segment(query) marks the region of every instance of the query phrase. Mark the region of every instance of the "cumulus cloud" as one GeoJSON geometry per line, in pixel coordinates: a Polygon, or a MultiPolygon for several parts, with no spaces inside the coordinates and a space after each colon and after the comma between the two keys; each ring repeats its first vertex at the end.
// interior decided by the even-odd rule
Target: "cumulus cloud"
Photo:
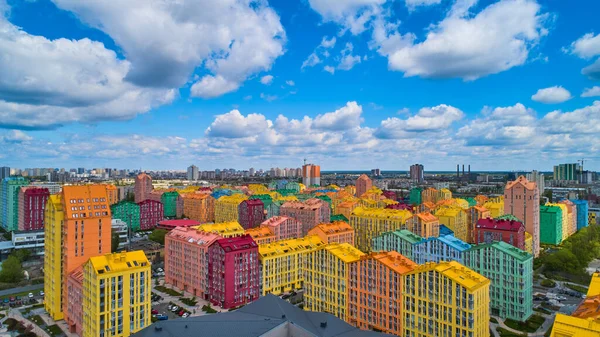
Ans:
{"type": "Polygon", "coordinates": [[[382,121],[380,127],[374,132],[377,137],[385,139],[397,139],[409,137],[413,137],[414,133],[435,131],[447,129],[453,123],[463,118],[464,114],[461,110],[449,105],[442,104],[434,107],[420,109],[418,113],[405,119],[401,119],[396,117],[391,117],[382,121]]]}
{"type": "Polygon", "coordinates": [[[310,7],[321,15],[324,21],[329,21],[334,22],[342,26],[344,31],[348,30],[355,35],[362,33],[366,28],[366,24],[376,15],[381,12],[381,6],[388,0],[309,0],[310,7]]]}
{"type": "Polygon", "coordinates": [[[83,22],[108,34],[122,49],[131,66],[126,80],[141,86],[162,87],[179,87],[186,83],[196,67],[202,65],[211,73],[194,84],[196,88],[191,95],[208,98],[236,90],[249,75],[270,69],[275,59],[283,54],[286,36],[277,14],[264,2],[223,0],[163,2],[159,0],[136,2],[53,0],[58,7],[75,13],[83,22]]]}
{"type": "Polygon", "coordinates": [[[533,95],[531,97],[532,100],[546,104],[552,104],[561,103],[566,101],[572,98],[571,93],[567,90],[561,86],[554,86],[548,88],[540,89],[533,95]]]}
{"type": "Polygon", "coordinates": [[[260,80],[261,83],[265,85],[270,85],[272,82],[274,77],[271,75],[264,75],[260,80]]]}
{"type": "Polygon", "coordinates": [[[17,143],[30,141],[34,138],[28,135],[24,132],[20,130],[11,130],[8,134],[1,138],[9,142],[17,142],[17,143]]]}
{"type": "Polygon", "coordinates": [[[594,101],[593,105],[578,109],[569,112],[553,111],[547,114],[541,119],[540,124],[544,131],[551,134],[575,134],[596,135],[600,134],[600,101],[594,101]]]}
{"type": "Polygon", "coordinates": [[[335,68],[331,66],[324,66],[323,70],[333,75],[335,72],[335,68]]]}
{"type": "Polygon", "coordinates": [[[437,5],[441,3],[441,0],[405,0],[406,7],[410,10],[414,10],[418,7],[422,6],[426,6],[437,5]]]}
{"type": "Polygon", "coordinates": [[[332,37],[331,39],[328,39],[327,36],[323,36],[321,42],[302,64],[301,69],[314,66],[322,63],[325,58],[329,57],[328,49],[333,48],[336,42],[336,37],[332,37]]]}
{"type": "Polygon", "coordinates": [[[591,88],[586,88],[581,95],[581,97],[593,97],[600,96],[600,86],[595,86],[591,88]]]}
{"type": "Polygon", "coordinates": [[[598,58],[594,63],[582,69],[582,74],[587,76],[591,79],[596,80],[600,80],[600,58],[598,58]]]}
{"type": "Polygon", "coordinates": [[[210,137],[235,138],[240,138],[252,136],[264,132],[269,126],[271,122],[266,119],[264,115],[260,114],[251,114],[244,116],[237,110],[233,110],[225,114],[218,115],[211,125],[206,129],[206,135],[210,137]]]}
{"type": "Polygon", "coordinates": [[[276,100],[278,97],[276,95],[272,95],[261,93],[259,97],[269,102],[276,100]]]}
{"type": "Polygon", "coordinates": [[[592,33],[587,33],[577,40],[573,42],[567,50],[573,54],[581,58],[588,59],[600,54],[600,34],[596,35],[592,33]]]}
{"type": "Polygon", "coordinates": [[[295,86],[295,82],[292,80],[287,80],[286,83],[288,86],[295,86]]]}
{"type": "Polygon", "coordinates": [[[417,36],[411,33],[401,34],[398,30],[398,25],[387,22],[382,16],[373,22],[373,45],[380,54],[388,58],[388,65],[390,69],[403,72],[406,77],[417,76],[432,78],[461,78],[465,80],[474,80],[484,76],[501,72],[525,63],[531,50],[547,32],[544,22],[547,15],[540,14],[540,5],[531,0],[505,0],[490,5],[475,15],[470,14],[469,10],[476,1],[457,1],[444,19],[431,27],[425,39],[417,43],[417,36]]]}
{"type": "Polygon", "coordinates": [[[359,126],[362,121],[362,106],[357,104],[354,100],[350,102],[347,102],[345,106],[332,112],[319,115],[314,119],[314,127],[318,129],[327,130],[344,130],[359,126]]]}
{"type": "Polygon", "coordinates": [[[355,65],[361,62],[361,57],[357,55],[353,55],[352,53],[353,51],[353,47],[352,43],[346,43],[346,44],[345,48],[341,51],[341,57],[340,62],[337,67],[338,69],[343,70],[348,70],[352,69],[355,65]]]}

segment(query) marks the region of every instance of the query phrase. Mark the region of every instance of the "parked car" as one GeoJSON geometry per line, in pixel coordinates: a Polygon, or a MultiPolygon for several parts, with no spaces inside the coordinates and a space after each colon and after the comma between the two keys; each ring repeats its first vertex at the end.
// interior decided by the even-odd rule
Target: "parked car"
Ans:
{"type": "Polygon", "coordinates": [[[39,294],[40,296],[44,296],[45,295],[44,291],[40,291],[39,294]]]}
{"type": "Polygon", "coordinates": [[[185,310],[183,309],[181,310],[177,313],[180,317],[181,316],[185,313],[185,310]]]}
{"type": "Polygon", "coordinates": [[[180,317],[184,318],[189,317],[190,314],[187,312],[185,313],[180,317]]]}
{"type": "Polygon", "coordinates": [[[157,314],[156,317],[159,320],[168,320],[168,316],[161,314],[157,314]]]}
{"type": "Polygon", "coordinates": [[[163,272],[164,270],[163,269],[159,267],[158,269],[157,267],[157,272],[163,272]]]}
{"type": "Polygon", "coordinates": [[[33,298],[34,297],[33,293],[30,292],[28,295],[29,298],[33,298]]]}
{"type": "Polygon", "coordinates": [[[290,298],[292,296],[289,294],[285,294],[282,296],[280,297],[285,300],[286,299],[290,298]]]}
{"type": "Polygon", "coordinates": [[[178,306],[174,306],[171,310],[173,312],[177,312],[180,308],[178,306]]]}
{"type": "Polygon", "coordinates": [[[10,297],[10,302],[15,302],[15,297],[10,297]]]}
{"type": "Polygon", "coordinates": [[[167,308],[170,312],[171,310],[174,306],[171,304],[169,304],[167,308]]]}
{"type": "Polygon", "coordinates": [[[158,314],[158,310],[154,309],[152,311],[151,309],[151,314],[155,315],[158,314]]]}
{"type": "Polygon", "coordinates": [[[4,298],[3,301],[4,304],[9,303],[9,299],[8,298],[4,298]]]}

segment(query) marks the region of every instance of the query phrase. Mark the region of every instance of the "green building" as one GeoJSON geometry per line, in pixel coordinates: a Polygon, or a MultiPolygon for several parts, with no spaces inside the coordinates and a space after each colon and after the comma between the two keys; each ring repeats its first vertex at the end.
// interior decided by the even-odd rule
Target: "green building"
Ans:
{"type": "Polygon", "coordinates": [[[373,238],[372,243],[373,251],[396,251],[413,261],[415,261],[416,246],[423,241],[423,238],[407,230],[403,229],[394,231],[386,232],[373,238]]]}
{"type": "Polygon", "coordinates": [[[519,219],[515,216],[511,214],[505,214],[501,216],[500,216],[494,219],[498,220],[502,220],[515,221],[521,222],[523,221],[519,219]]]}
{"type": "Polygon", "coordinates": [[[563,236],[562,229],[562,216],[563,216],[561,208],[557,206],[540,206],[540,242],[546,244],[559,245],[562,241],[563,236]]]}
{"type": "Polygon", "coordinates": [[[297,195],[295,194],[298,193],[294,190],[290,189],[279,189],[275,191],[283,196],[297,195]]]}
{"type": "Polygon", "coordinates": [[[569,164],[561,164],[554,166],[553,175],[553,180],[578,180],[578,176],[579,174],[580,168],[579,164],[575,163],[569,164]]]}
{"type": "Polygon", "coordinates": [[[468,197],[464,199],[468,202],[469,207],[472,207],[477,205],[477,201],[473,198],[472,197],[468,197]]]}
{"type": "Polygon", "coordinates": [[[292,190],[296,192],[294,193],[299,193],[300,191],[300,184],[297,182],[289,182],[285,185],[285,189],[288,190],[292,190]]]}
{"type": "Polygon", "coordinates": [[[413,205],[420,205],[422,202],[421,194],[422,190],[421,188],[414,188],[410,190],[409,201],[410,204],[413,205]]]}
{"type": "Polygon", "coordinates": [[[29,185],[28,181],[22,177],[8,177],[3,179],[0,185],[0,224],[5,230],[10,232],[13,231],[18,230],[18,195],[20,187],[29,185]]]}
{"type": "MultiPolygon", "coordinates": [[[[164,192],[161,197],[161,202],[163,203],[164,215],[165,218],[175,218],[181,215],[178,213],[178,204],[180,197],[179,193],[176,191],[170,191],[168,192],[164,192]]],[[[182,205],[179,207],[182,208],[182,205]]]]}
{"type": "Polygon", "coordinates": [[[527,320],[533,313],[533,256],[530,254],[502,241],[486,244],[474,245],[464,253],[464,264],[476,272],[490,279],[490,313],[499,317],[523,321],[527,320]]]}
{"type": "Polygon", "coordinates": [[[124,200],[110,206],[113,219],[119,219],[128,224],[128,225],[132,231],[136,231],[140,230],[140,206],[133,202],[124,200]]]}
{"type": "Polygon", "coordinates": [[[330,222],[341,221],[348,222],[349,220],[342,214],[335,214],[330,216],[330,222]]]}

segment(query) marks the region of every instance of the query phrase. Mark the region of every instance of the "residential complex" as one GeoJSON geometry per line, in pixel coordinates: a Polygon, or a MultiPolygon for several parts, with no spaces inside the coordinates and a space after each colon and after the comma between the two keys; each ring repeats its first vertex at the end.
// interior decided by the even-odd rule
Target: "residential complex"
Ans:
{"type": "Polygon", "coordinates": [[[410,170],[409,173],[410,179],[418,183],[422,183],[424,180],[424,166],[421,164],[415,164],[410,166],[410,170]]]}
{"type": "Polygon", "coordinates": [[[302,235],[307,235],[308,231],[321,223],[329,222],[331,213],[329,205],[325,201],[315,198],[311,198],[304,202],[296,201],[289,201],[282,204],[279,210],[279,215],[293,218],[302,224],[302,235]]]}
{"type": "Polygon", "coordinates": [[[215,199],[211,195],[207,194],[201,194],[189,193],[182,195],[183,205],[183,216],[197,221],[201,223],[207,223],[215,221],[215,199]]]}
{"type": "Polygon", "coordinates": [[[249,200],[245,200],[240,203],[238,207],[238,221],[243,228],[247,229],[259,226],[264,220],[264,206],[263,202],[259,199],[253,199],[249,200]]]}
{"type": "Polygon", "coordinates": [[[327,244],[332,243],[347,243],[354,246],[355,240],[355,235],[354,230],[347,222],[341,221],[336,221],[329,223],[319,224],[308,232],[308,235],[315,235],[319,237],[323,242],[327,244]]]}
{"type": "Polygon", "coordinates": [[[261,227],[256,227],[245,230],[245,234],[249,234],[258,245],[268,244],[277,241],[277,238],[270,227],[260,226],[261,227]]]}
{"type": "Polygon", "coordinates": [[[0,224],[5,231],[16,231],[19,227],[18,221],[19,215],[19,192],[22,186],[26,186],[30,183],[22,177],[6,177],[0,183],[0,224]]]}
{"type": "Polygon", "coordinates": [[[539,255],[540,237],[540,218],[539,191],[535,182],[529,182],[524,176],[520,176],[514,181],[508,182],[505,189],[504,196],[504,213],[513,215],[517,218],[522,221],[525,226],[525,230],[532,235],[533,253],[535,258],[539,255]]]}
{"type": "Polygon", "coordinates": [[[183,207],[184,207],[182,198],[180,194],[176,191],[167,191],[161,194],[161,203],[162,201],[164,212],[164,218],[172,218],[181,217],[183,214],[183,207]]]}
{"type": "Polygon", "coordinates": [[[356,247],[360,250],[367,253],[371,251],[372,238],[386,232],[402,229],[405,225],[407,220],[412,217],[412,213],[406,210],[378,209],[370,209],[359,207],[352,212],[350,219],[350,225],[354,228],[355,234],[355,239],[356,247]]]}
{"type": "Polygon", "coordinates": [[[230,196],[223,196],[217,199],[215,203],[214,212],[214,222],[220,222],[239,221],[239,204],[245,200],[249,198],[242,194],[234,194],[230,196]]]}
{"type": "Polygon", "coordinates": [[[459,239],[463,241],[468,241],[467,218],[466,212],[462,209],[458,207],[454,206],[444,206],[439,209],[435,212],[435,216],[439,219],[439,224],[444,225],[454,232],[454,236],[459,239]]]}
{"type": "Polygon", "coordinates": [[[406,228],[413,233],[420,236],[425,237],[435,237],[439,236],[439,219],[435,216],[428,212],[422,212],[413,215],[412,218],[408,219],[406,224],[406,228]]]}
{"type": "Polygon", "coordinates": [[[50,194],[48,188],[41,188],[30,186],[25,187],[21,187],[18,192],[18,231],[29,231],[44,230],[44,211],[50,194]]]}
{"type": "Polygon", "coordinates": [[[561,207],[550,205],[540,206],[540,239],[541,243],[557,245],[561,243],[563,240],[562,210],[561,207]]]}
{"type": "Polygon", "coordinates": [[[159,201],[148,199],[138,203],[140,211],[140,230],[145,231],[151,230],[155,228],[160,221],[164,219],[163,214],[164,216],[163,204],[159,201]]]}
{"type": "Polygon", "coordinates": [[[302,237],[302,224],[294,218],[283,216],[275,216],[268,219],[261,223],[260,227],[268,227],[275,236],[276,240],[282,240],[289,239],[298,238],[302,237]]]}
{"type": "Polygon", "coordinates": [[[302,166],[302,181],[303,185],[308,187],[311,186],[315,185],[320,186],[320,166],[318,165],[310,164],[306,164],[302,166]]]}
{"type": "Polygon", "coordinates": [[[361,196],[372,188],[372,181],[367,175],[363,174],[356,180],[355,184],[356,188],[356,197],[360,198],[361,196]]]}
{"type": "Polygon", "coordinates": [[[503,241],[522,250],[525,250],[525,227],[520,221],[499,219],[486,218],[478,221],[474,231],[473,244],[490,243],[497,241],[503,241]]]}
{"type": "Polygon", "coordinates": [[[140,173],[135,179],[135,204],[145,200],[149,199],[149,193],[153,190],[152,179],[150,176],[145,173],[140,173]]]}
{"type": "Polygon", "coordinates": [[[111,206],[110,207],[113,219],[118,219],[127,223],[132,231],[140,231],[140,206],[136,203],[129,201],[123,200],[111,206]]]}

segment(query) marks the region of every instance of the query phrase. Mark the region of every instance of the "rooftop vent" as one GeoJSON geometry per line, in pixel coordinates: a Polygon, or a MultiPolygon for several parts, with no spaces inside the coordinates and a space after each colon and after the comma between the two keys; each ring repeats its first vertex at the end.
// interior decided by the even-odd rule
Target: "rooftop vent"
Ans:
{"type": "Polygon", "coordinates": [[[324,321],[320,323],[320,327],[322,328],[326,328],[327,327],[327,323],[328,322],[324,321]]]}

